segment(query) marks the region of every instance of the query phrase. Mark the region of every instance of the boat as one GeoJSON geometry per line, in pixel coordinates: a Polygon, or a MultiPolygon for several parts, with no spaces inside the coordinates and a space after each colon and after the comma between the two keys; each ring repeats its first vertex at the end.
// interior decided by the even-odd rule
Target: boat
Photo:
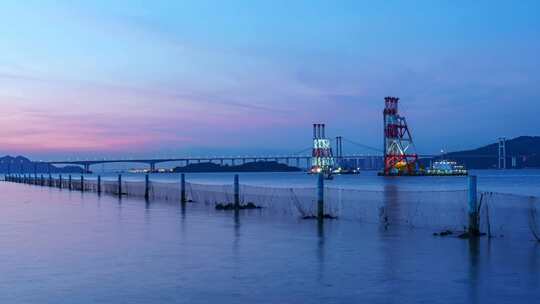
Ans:
{"type": "Polygon", "coordinates": [[[464,176],[468,175],[468,171],[464,166],[459,164],[455,161],[447,160],[440,160],[434,162],[426,171],[426,175],[441,176],[464,176]]]}
{"type": "Polygon", "coordinates": [[[360,174],[360,169],[358,168],[354,169],[350,168],[346,168],[338,167],[332,171],[332,174],[339,175],[347,175],[360,174]]]}
{"type": "Polygon", "coordinates": [[[333,170],[323,170],[319,167],[312,167],[308,172],[308,174],[322,174],[325,180],[332,180],[334,175],[333,170]]]}

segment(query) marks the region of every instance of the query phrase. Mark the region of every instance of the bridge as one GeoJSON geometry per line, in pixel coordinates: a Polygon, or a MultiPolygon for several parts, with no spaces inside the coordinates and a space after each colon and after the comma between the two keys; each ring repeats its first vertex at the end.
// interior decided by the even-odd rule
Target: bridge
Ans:
{"type": "MultiPolygon", "coordinates": [[[[222,165],[227,164],[235,165],[240,164],[244,164],[248,162],[267,161],[273,161],[285,163],[289,165],[293,164],[300,168],[303,163],[306,168],[310,166],[312,157],[311,155],[276,155],[272,156],[224,156],[202,157],[159,158],[145,158],[123,159],[108,159],[86,160],[66,160],[42,162],[43,164],[54,165],[74,165],[83,167],[85,172],[90,172],[91,165],[118,163],[135,163],[146,164],[151,172],[156,172],[156,164],[175,162],[183,163],[184,166],[194,163],[210,162],[222,165]]],[[[370,160],[374,162],[378,159],[382,159],[382,155],[351,154],[351,155],[338,156],[340,160],[370,160]]]]}
{"type": "MultiPolygon", "coordinates": [[[[264,162],[272,161],[284,163],[288,165],[294,165],[300,168],[310,168],[313,156],[305,153],[313,147],[309,147],[294,154],[284,155],[254,155],[232,156],[214,156],[190,157],[141,158],[98,159],[72,160],[64,160],[44,161],[39,163],[47,165],[68,165],[81,166],[85,172],[91,172],[91,166],[102,164],[137,163],[147,165],[150,172],[157,172],[156,167],[157,164],[170,163],[176,162],[184,166],[195,163],[199,163],[208,162],[223,165],[227,164],[232,165],[245,164],[249,162],[266,161],[264,162]]],[[[351,161],[356,164],[360,164],[362,162],[367,169],[380,169],[382,164],[383,156],[382,152],[378,149],[348,140],[344,140],[351,144],[369,150],[375,153],[357,154],[349,154],[343,155],[342,142],[343,138],[337,137],[335,160],[339,163],[351,161]]],[[[444,155],[422,154],[417,157],[431,159],[440,157],[444,155]]],[[[492,158],[497,155],[472,155],[468,157],[481,157],[492,158]]]]}
{"type": "MultiPolygon", "coordinates": [[[[57,160],[40,162],[40,164],[45,164],[50,168],[51,165],[74,165],[83,167],[84,172],[91,172],[91,166],[101,164],[124,163],[138,163],[148,165],[150,172],[156,172],[156,164],[178,162],[185,166],[194,163],[199,163],[208,162],[223,165],[228,164],[232,165],[243,164],[249,162],[266,161],[264,162],[272,161],[284,163],[301,168],[301,164],[305,164],[305,168],[310,168],[312,164],[313,154],[307,156],[307,152],[314,148],[310,147],[295,153],[287,155],[271,155],[217,156],[191,157],[146,158],[116,159],[57,160]]],[[[380,169],[383,162],[383,151],[379,149],[338,136],[333,140],[336,152],[333,156],[340,165],[351,160],[358,167],[362,161],[366,169],[380,169]],[[365,154],[343,154],[343,140],[348,143],[369,152],[365,154]]],[[[433,159],[440,157],[444,157],[444,155],[420,154],[416,157],[421,158],[433,159]]],[[[499,149],[499,168],[506,168],[506,163],[502,165],[500,160],[506,158],[506,153],[502,154],[502,149],[499,149]]],[[[460,157],[490,158],[497,157],[496,155],[475,155],[465,156],[461,155],[460,157]]],[[[506,146],[504,141],[504,147],[506,146]]]]}

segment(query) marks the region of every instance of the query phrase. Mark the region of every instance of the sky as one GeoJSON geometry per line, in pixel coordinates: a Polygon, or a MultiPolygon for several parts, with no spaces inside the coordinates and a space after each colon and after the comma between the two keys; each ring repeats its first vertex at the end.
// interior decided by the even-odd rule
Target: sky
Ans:
{"type": "MultiPolygon", "coordinates": [[[[204,1],[31,1],[3,0],[0,14],[0,154],[23,155],[46,160],[70,158],[195,156],[204,155],[293,154],[311,146],[312,123],[326,123],[328,136],[343,136],[346,140],[382,148],[382,112],[384,96],[399,96],[401,114],[406,117],[419,154],[465,149],[494,142],[500,136],[539,135],[540,91],[540,1],[430,1],[318,1],[204,1]]],[[[370,152],[345,142],[344,153],[370,152]]]]}

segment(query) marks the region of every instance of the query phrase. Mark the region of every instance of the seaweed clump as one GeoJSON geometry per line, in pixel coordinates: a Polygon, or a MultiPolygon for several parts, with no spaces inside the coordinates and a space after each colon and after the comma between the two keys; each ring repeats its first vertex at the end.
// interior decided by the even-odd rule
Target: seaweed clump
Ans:
{"type": "Polygon", "coordinates": [[[236,207],[235,206],[233,203],[218,203],[215,205],[215,209],[217,210],[221,210],[228,211],[237,209],[240,210],[258,209],[262,209],[262,207],[260,206],[258,206],[251,202],[246,203],[248,204],[243,205],[241,204],[236,207]]]}
{"type": "MultiPolygon", "coordinates": [[[[318,219],[318,216],[314,215],[306,215],[301,217],[303,218],[301,219],[318,219]]],[[[328,214],[324,214],[323,219],[336,219],[339,217],[335,216],[328,214]]]]}
{"type": "Polygon", "coordinates": [[[442,237],[452,235],[454,234],[454,232],[450,230],[446,230],[442,231],[438,233],[436,232],[432,234],[435,236],[440,236],[442,237]]]}

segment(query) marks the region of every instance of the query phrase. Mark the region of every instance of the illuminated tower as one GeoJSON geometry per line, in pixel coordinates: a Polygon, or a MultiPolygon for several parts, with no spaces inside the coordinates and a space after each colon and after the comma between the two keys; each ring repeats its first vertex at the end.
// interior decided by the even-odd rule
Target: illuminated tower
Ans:
{"type": "Polygon", "coordinates": [[[312,160],[312,164],[311,173],[320,173],[331,174],[335,164],[333,156],[331,147],[330,140],[326,138],[325,133],[325,124],[313,124],[313,145],[312,160]]]}
{"type": "Polygon", "coordinates": [[[501,169],[506,169],[506,138],[502,137],[500,137],[498,143],[498,168],[501,169]]]}
{"type": "Polygon", "coordinates": [[[416,167],[418,156],[414,151],[414,147],[411,135],[405,119],[398,114],[398,104],[399,98],[393,97],[385,97],[384,122],[384,175],[411,175],[417,172],[416,167]]]}

